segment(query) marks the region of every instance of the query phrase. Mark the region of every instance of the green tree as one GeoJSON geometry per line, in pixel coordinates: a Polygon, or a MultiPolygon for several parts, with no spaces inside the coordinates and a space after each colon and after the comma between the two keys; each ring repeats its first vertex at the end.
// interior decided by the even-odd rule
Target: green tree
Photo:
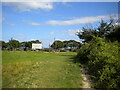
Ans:
{"type": "Polygon", "coordinates": [[[52,48],[57,49],[63,48],[63,42],[58,40],[56,40],[56,42],[55,40],[51,46],[52,48]]]}
{"type": "Polygon", "coordinates": [[[38,40],[33,40],[31,41],[21,42],[21,47],[24,47],[24,50],[31,49],[32,47],[32,43],[43,43],[38,40]]]}
{"type": "Polygon", "coordinates": [[[72,50],[72,48],[79,48],[81,45],[81,43],[74,40],[65,41],[61,42],[63,41],[58,41],[58,40],[54,42],[52,42],[54,43],[50,46],[55,49],[63,48],[67,49],[69,46],[72,50]]]}
{"type": "Polygon", "coordinates": [[[10,41],[9,39],[9,49],[12,50],[17,50],[15,49],[20,47],[20,42],[16,40],[13,40],[12,37],[10,41]]]}
{"type": "Polygon", "coordinates": [[[111,31],[108,35],[107,33],[106,38],[113,42],[113,41],[117,41],[120,42],[120,37],[119,39],[120,33],[120,26],[116,26],[113,30],[114,31],[111,31]]]}
{"type": "Polygon", "coordinates": [[[77,32],[77,34],[76,34],[79,38],[85,40],[82,42],[88,42],[92,40],[94,35],[95,37],[97,35],[97,31],[94,29],[83,27],[82,30],[82,32],[77,32]]]}
{"type": "Polygon", "coordinates": [[[111,18],[109,22],[105,22],[104,20],[101,20],[100,25],[96,28],[95,29],[88,27],[89,28],[83,27],[82,30],[84,32],[77,32],[77,34],[76,34],[79,38],[84,40],[84,42],[88,42],[92,40],[94,36],[100,37],[104,38],[108,35],[113,31],[114,31],[115,27],[113,23],[114,23],[114,22],[111,18]]]}
{"type": "Polygon", "coordinates": [[[9,44],[8,43],[4,41],[0,41],[0,44],[2,45],[0,45],[2,49],[2,50],[7,49],[9,44]]]}
{"type": "Polygon", "coordinates": [[[80,42],[78,42],[74,40],[70,40],[68,41],[68,45],[71,49],[74,48],[79,48],[77,47],[81,46],[80,42]]]}
{"type": "Polygon", "coordinates": [[[67,49],[68,47],[68,41],[63,41],[63,48],[67,49]]]}
{"type": "Polygon", "coordinates": [[[31,40],[33,41],[29,41],[32,43],[42,43],[38,40],[31,40]]]}
{"type": "Polygon", "coordinates": [[[104,37],[112,31],[113,31],[115,27],[114,27],[113,23],[113,19],[110,19],[110,21],[108,23],[103,20],[102,19],[98,28],[97,27],[98,32],[98,34],[97,32],[98,37],[104,37]]]}

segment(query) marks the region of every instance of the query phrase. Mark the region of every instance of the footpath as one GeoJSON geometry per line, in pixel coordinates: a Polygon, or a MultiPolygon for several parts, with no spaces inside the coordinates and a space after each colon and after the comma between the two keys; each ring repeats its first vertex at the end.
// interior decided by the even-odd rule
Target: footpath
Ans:
{"type": "Polygon", "coordinates": [[[83,88],[91,88],[90,76],[89,76],[87,72],[86,67],[85,65],[82,65],[82,75],[81,75],[83,78],[83,88]]]}

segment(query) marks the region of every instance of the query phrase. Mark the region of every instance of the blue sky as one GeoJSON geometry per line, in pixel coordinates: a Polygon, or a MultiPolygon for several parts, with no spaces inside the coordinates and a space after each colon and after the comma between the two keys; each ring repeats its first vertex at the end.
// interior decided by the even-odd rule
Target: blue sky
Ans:
{"type": "Polygon", "coordinates": [[[78,37],[74,34],[79,30],[81,30],[84,25],[87,24],[91,23],[94,26],[98,25],[98,21],[99,22],[101,18],[107,21],[108,19],[109,21],[109,15],[116,15],[118,12],[118,3],[116,2],[66,2],[62,3],[58,2],[42,3],[35,3],[37,2],[31,3],[25,3],[16,2],[18,3],[13,3],[5,2],[7,3],[2,3],[2,18],[0,19],[2,22],[2,39],[5,41],[9,41],[9,40],[11,37],[17,40],[22,41],[38,40],[42,41],[43,45],[43,47],[48,47],[50,43],[51,44],[53,43],[54,37],[58,40],[71,40],[69,39],[80,41],[78,37]]]}

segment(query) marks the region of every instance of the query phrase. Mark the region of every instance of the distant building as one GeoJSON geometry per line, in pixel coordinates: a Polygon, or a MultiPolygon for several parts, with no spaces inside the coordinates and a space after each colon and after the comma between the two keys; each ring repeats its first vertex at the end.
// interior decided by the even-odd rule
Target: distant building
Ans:
{"type": "Polygon", "coordinates": [[[38,50],[42,49],[42,43],[32,43],[32,50],[38,50]]]}

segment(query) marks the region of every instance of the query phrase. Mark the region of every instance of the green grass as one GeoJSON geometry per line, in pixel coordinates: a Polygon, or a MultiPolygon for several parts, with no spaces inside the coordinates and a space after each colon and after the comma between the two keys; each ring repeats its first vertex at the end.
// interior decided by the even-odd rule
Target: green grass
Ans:
{"type": "Polygon", "coordinates": [[[71,58],[77,54],[75,53],[70,52],[66,53],[48,53],[38,52],[26,51],[28,52],[20,51],[14,51],[10,52],[6,51],[3,51],[2,57],[3,67],[2,73],[3,77],[3,88],[81,88],[82,86],[82,82],[81,71],[79,65],[70,61],[74,60],[71,58]]]}

